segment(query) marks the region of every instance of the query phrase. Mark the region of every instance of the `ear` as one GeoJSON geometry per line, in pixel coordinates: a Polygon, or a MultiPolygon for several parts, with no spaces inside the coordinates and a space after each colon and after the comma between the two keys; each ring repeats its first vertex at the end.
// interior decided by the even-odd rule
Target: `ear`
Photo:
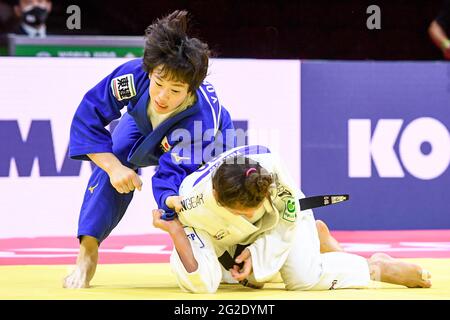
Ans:
{"type": "Polygon", "coordinates": [[[52,9],[52,2],[49,0],[47,1],[48,5],[48,12],[50,13],[52,9]]]}

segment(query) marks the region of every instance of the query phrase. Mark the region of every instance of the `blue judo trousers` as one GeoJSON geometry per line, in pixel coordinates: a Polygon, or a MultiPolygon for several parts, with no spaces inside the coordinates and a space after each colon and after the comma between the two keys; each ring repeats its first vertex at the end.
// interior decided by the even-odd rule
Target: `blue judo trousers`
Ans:
{"type": "MultiPolygon", "coordinates": [[[[111,152],[126,166],[137,171],[138,168],[159,165],[152,179],[153,193],[158,207],[169,211],[164,200],[169,196],[178,194],[178,190],[184,177],[196,170],[200,165],[220,153],[236,146],[236,138],[232,121],[228,111],[220,104],[213,86],[205,81],[196,92],[196,101],[192,106],[161,123],[157,128],[153,129],[147,114],[150,81],[148,75],[142,68],[142,59],[134,59],[120,66],[93,88],[86,93],[75,113],[71,127],[69,149],[69,155],[72,159],[83,160],[90,160],[87,154],[105,152],[111,152]],[[105,128],[111,121],[121,118],[112,134],[105,128]],[[204,158],[198,159],[199,150],[203,156],[206,149],[214,150],[204,158]],[[120,110],[126,105],[128,111],[121,117],[120,110]],[[177,129],[190,135],[190,139],[182,136],[177,129]]],[[[111,184],[107,173],[95,165],[86,190],[80,212],[78,227],[78,237],[85,235],[93,236],[101,243],[119,223],[133,198],[133,192],[126,194],[119,194],[111,184]]]]}

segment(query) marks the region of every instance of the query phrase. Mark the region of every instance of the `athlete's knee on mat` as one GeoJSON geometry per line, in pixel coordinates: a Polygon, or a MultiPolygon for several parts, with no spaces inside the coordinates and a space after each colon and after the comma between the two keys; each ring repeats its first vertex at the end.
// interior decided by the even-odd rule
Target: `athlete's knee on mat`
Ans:
{"type": "Polygon", "coordinates": [[[210,287],[199,286],[201,287],[196,287],[186,288],[188,287],[181,288],[185,291],[194,294],[214,294],[218,291],[218,286],[210,287]]]}
{"type": "Polygon", "coordinates": [[[217,292],[220,284],[220,281],[214,281],[214,282],[207,284],[209,285],[196,287],[196,290],[192,293],[201,294],[213,294],[217,292]]]}
{"type": "Polygon", "coordinates": [[[221,278],[213,275],[214,274],[201,274],[197,273],[196,275],[188,277],[181,275],[177,276],[180,287],[185,291],[190,293],[199,294],[209,294],[216,293],[219,287],[221,278]]]}
{"type": "Polygon", "coordinates": [[[286,290],[291,291],[302,291],[313,290],[310,288],[313,288],[315,284],[313,282],[313,284],[306,282],[288,282],[290,283],[285,283],[285,286],[286,290]]]}
{"type": "Polygon", "coordinates": [[[283,278],[284,284],[285,282],[285,287],[287,290],[294,291],[310,290],[313,286],[317,284],[320,279],[321,278],[317,275],[312,273],[307,273],[309,274],[292,274],[287,277],[285,275],[283,278]]]}
{"type": "Polygon", "coordinates": [[[200,270],[202,273],[202,281],[203,285],[205,288],[205,292],[203,293],[215,293],[218,289],[220,285],[222,278],[222,273],[219,266],[217,264],[216,268],[208,268],[208,270],[200,270]]]}
{"type": "Polygon", "coordinates": [[[338,285],[338,280],[336,279],[328,279],[328,277],[324,277],[314,282],[305,282],[301,283],[301,282],[286,284],[286,288],[287,290],[296,291],[318,291],[329,290],[338,289],[342,287],[338,285]]]}
{"type": "Polygon", "coordinates": [[[178,283],[181,289],[186,292],[194,294],[212,294],[216,293],[219,287],[220,283],[220,281],[216,282],[202,281],[189,280],[178,277],[178,283]]]}

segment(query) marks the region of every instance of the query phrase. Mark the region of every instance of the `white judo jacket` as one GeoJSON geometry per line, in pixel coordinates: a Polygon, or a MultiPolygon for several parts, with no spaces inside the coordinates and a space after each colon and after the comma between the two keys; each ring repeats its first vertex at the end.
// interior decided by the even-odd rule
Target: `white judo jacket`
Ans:
{"type": "Polygon", "coordinates": [[[259,282],[265,282],[274,277],[286,261],[294,236],[295,223],[300,214],[299,199],[304,197],[301,191],[285,172],[276,157],[266,147],[258,146],[241,146],[228,151],[204,165],[195,172],[186,177],[181,185],[179,194],[183,197],[183,209],[178,215],[179,220],[184,226],[199,267],[195,272],[187,273],[175,249],[171,257],[172,269],[176,275],[180,287],[187,291],[194,292],[214,292],[220,283],[222,276],[222,269],[217,259],[226,251],[233,255],[237,244],[248,245],[251,255],[253,271],[251,278],[259,282]],[[236,155],[242,155],[256,161],[276,178],[271,194],[271,201],[265,200],[261,208],[264,212],[261,218],[256,222],[252,223],[242,216],[236,215],[219,205],[213,196],[212,179],[215,169],[227,159],[236,155]]]}

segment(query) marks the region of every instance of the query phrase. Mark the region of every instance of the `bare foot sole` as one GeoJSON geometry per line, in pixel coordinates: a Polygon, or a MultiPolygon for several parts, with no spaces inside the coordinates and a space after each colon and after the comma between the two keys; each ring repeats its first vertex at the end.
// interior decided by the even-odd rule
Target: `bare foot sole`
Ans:
{"type": "Polygon", "coordinates": [[[320,220],[316,220],[316,225],[320,240],[320,249],[321,253],[330,252],[335,252],[344,251],[337,241],[331,234],[327,226],[324,222],[320,220]]]}
{"type": "Polygon", "coordinates": [[[370,259],[376,262],[376,266],[384,269],[384,271],[381,275],[381,281],[403,285],[412,288],[431,288],[431,273],[417,265],[396,259],[395,259],[384,253],[375,253],[370,259]]]}

